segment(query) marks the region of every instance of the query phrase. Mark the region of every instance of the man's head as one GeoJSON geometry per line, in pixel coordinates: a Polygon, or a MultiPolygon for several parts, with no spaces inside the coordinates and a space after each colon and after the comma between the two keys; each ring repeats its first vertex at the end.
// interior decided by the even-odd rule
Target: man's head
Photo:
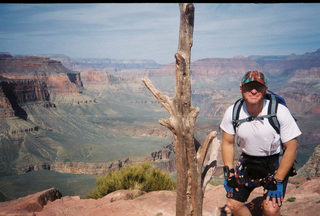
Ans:
{"type": "Polygon", "coordinates": [[[257,82],[258,82],[263,85],[267,87],[267,80],[265,76],[262,72],[255,70],[251,71],[248,71],[243,77],[241,81],[241,86],[250,82],[256,81],[257,82]]]}
{"type": "Polygon", "coordinates": [[[259,71],[255,70],[253,71],[248,71],[243,77],[241,81],[240,88],[243,97],[247,103],[252,104],[257,104],[261,102],[264,98],[268,88],[267,85],[267,80],[263,73],[259,71]]]}

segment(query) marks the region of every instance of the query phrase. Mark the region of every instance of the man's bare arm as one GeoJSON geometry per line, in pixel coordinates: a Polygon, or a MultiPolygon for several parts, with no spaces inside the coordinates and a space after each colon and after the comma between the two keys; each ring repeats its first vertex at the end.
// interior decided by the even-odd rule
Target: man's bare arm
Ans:
{"type": "Polygon", "coordinates": [[[222,130],[222,148],[221,146],[222,153],[222,157],[224,164],[225,165],[229,167],[230,169],[233,168],[234,168],[234,144],[235,136],[227,133],[222,130]]]}
{"type": "Polygon", "coordinates": [[[292,166],[295,160],[297,152],[298,144],[298,142],[296,138],[295,138],[283,144],[286,150],[285,151],[280,163],[279,167],[275,175],[275,178],[281,180],[283,180],[288,173],[292,166]]]}

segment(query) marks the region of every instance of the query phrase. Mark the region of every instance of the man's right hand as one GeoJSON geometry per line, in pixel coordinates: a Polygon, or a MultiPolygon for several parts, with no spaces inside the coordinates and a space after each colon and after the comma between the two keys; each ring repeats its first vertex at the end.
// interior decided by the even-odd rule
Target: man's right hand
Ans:
{"type": "Polygon", "coordinates": [[[224,183],[224,187],[227,193],[227,198],[233,197],[233,188],[229,186],[228,185],[228,179],[225,179],[224,183]]]}
{"type": "Polygon", "coordinates": [[[227,198],[233,197],[234,190],[238,191],[238,188],[236,186],[236,180],[234,175],[230,176],[229,178],[225,178],[224,185],[225,191],[226,189],[227,195],[226,193],[227,198]]]}

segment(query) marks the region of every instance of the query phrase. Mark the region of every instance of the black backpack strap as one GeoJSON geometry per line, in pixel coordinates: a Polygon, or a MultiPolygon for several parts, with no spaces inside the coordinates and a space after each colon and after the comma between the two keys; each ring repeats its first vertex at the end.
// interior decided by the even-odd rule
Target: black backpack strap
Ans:
{"type": "Polygon", "coordinates": [[[276,115],[278,106],[278,102],[275,96],[276,95],[271,94],[267,94],[267,99],[269,99],[270,100],[268,108],[268,114],[272,117],[268,118],[269,122],[274,129],[275,129],[278,134],[280,134],[280,125],[276,115]]]}
{"type": "Polygon", "coordinates": [[[264,118],[268,118],[269,119],[275,116],[277,114],[269,114],[267,115],[260,116],[254,117],[255,116],[250,116],[246,118],[242,119],[238,120],[240,119],[234,121],[234,126],[237,127],[241,125],[241,124],[245,122],[249,122],[255,120],[264,120],[264,118]]]}
{"type": "Polygon", "coordinates": [[[241,108],[243,104],[244,100],[245,99],[241,98],[237,100],[234,105],[233,109],[232,118],[232,122],[234,129],[235,133],[236,131],[236,127],[240,126],[239,125],[239,117],[241,108]]]}

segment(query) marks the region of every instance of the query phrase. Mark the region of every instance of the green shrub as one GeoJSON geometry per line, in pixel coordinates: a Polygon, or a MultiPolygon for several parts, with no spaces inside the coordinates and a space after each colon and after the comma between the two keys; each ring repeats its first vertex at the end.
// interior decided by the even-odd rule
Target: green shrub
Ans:
{"type": "Polygon", "coordinates": [[[156,168],[152,167],[150,163],[145,163],[140,165],[128,165],[118,171],[111,172],[104,176],[99,176],[96,180],[97,187],[90,193],[86,197],[95,199],[100,198],[114,191],[122,189],[135,189],[145,191],[147,192],[159,190],[174,190],[176,183],[170,178],[169,174],[156,168]]]}
{"type": "Polygon", "coordinates": [[[213,176],[212,181],[211,179],[210,184],[214,186],[223,185],[224,183],[224,178],[220,178],[215,176],[213,176]]]}
{"type": "Polygon", "coordinates": [[[286,200],[289,202],[293,202],[297,199],[295,197],[291,197],[286,200]]]}

